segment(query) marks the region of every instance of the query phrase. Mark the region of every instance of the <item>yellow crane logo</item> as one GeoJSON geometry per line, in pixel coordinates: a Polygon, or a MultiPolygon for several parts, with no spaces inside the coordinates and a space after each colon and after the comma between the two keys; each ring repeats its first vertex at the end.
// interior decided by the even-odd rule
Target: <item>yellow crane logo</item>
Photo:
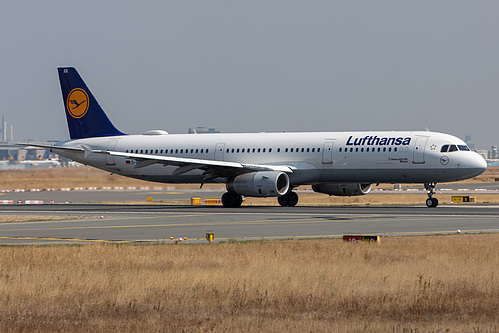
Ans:
{"type": "Polygon", "coordinates": [[[89,100],[88,95],[83,89],[79,88],[75,88],[69,93],[67,98],[66,105],[67,110],[72,117],[76,118],[80,118],[84,116],[88,110],[89,106],[89,100]]]}

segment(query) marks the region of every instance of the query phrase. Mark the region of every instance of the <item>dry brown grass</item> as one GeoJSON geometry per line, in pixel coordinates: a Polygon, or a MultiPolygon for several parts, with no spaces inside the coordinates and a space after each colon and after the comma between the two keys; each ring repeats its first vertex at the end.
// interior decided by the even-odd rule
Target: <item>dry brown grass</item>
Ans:
{"type": "MultiPolygon", "coordinates": [[[[131,186],[135,186],[139,187],[144,186],[158,186],[160,187],[169,186],[168,184],[154,183],[111,174],[105,171],[99,170],[92,167],[79,167],[75,168],[45,168],[18,170],[0,170],[0,189],[10,189],[23,188],[27,189],[36,188],[55,188],[78,187],[85,187],[122,186],[126,187],[131,186]]],[[[494,182],[495,178],[499,178],[499,167],[489,167],[485,173],[479,176],[464,182],[494,182]]],[[[172,185],[175,186],[198,188],[198,184],[190,185],[172,185]]],[[[223,189],[225,185],[208,184],[204,186],[213,186],[223,189]]],[[[381,184],[381,187],[393,188],[393,185],[387,184],[381,184]]]]}
{"type": "Polygon", "coordinates": [[[131,186],[151,186],[152,183],[111,174],[107,172],[91,167],[77,167],[73,168],[41,168],[18,170],[10,170],[0,171],[0,189],[11,189],[22,188],[26,189],[39,188],[57,188],[78,187],[131,186]]]}
{"type": "Polygon", "coordinates": [[[209,245],[94,245],[39,247],[29,246],[0,248],[0,331],[50,332],[61,331],[113,331],[258,332],[262,331],[331,332],[335,331],[406,332],[492,332],[499,331],[499,253],[497,249],[499,234],[386,238],[379,244],[349,244],[337,239],[323,240],[228,243],[209,245]]]}
{"type": "Polygon", "coordinates": [[[77,216],[73,215],[69,216],[62,216],[54,215],[56,216],[44,215],[0,215],[0,223],[10,223],[19,222],[42,221],[51,221],[70,220],[86,218],[83,216],[77,216]]]}

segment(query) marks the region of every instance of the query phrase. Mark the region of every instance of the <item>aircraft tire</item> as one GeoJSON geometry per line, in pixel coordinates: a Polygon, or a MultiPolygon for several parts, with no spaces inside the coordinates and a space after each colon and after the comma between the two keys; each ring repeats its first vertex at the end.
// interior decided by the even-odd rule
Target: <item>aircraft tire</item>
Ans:
{"type": "Polygon", "coordinates": [[[221,201],[222,199],[222,205],[227,208],[237,208],[241,206],[242,202],[242,196],[234,192],[227,192],[222,195],[221,201]]]}
{"type": "Polygon", "coordinates": [[[280,197],[278,197],[278,202],[281,206],[286,207],[291,207],[296,206],[296,205],[298,202],[298,196],[295,192],[291,191],[287,193],[280,197]]]}
{"type": "Polygon", "coordinates": [[[288,206],[292,207],[296,206],[299,200],[299,198],[296,192],[290,192],[291,197],[290,204],[289,202],[288,206]]]}
{"type": "Polygon", "coordinates": [[[433,208],[438,206],[438,199],[436,198],[428,198],[426,201],[426,203],[427,207],[432,208],[433,208]]]}

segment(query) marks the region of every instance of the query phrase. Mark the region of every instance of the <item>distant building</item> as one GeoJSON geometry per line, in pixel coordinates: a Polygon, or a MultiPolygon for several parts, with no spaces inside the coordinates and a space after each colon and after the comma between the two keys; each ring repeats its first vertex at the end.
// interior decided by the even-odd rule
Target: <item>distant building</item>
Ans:
{"type": "Polygon", "coordinates": [[[220,133],[220,129],[216,128],[198,127],[194,127],[196,128],[189,128],[188,131],[189,134],[199,134],[216,133],[220,133]]]}
{"type": "Polygon", "coordinates": [[[491,146],[491,149],[490,149],[488,158],[491,159],[497,159],[499,158],[497,146],[493,145],[495,146],[491,146]]]}
{"type": "Polygon", "coordinates": [[[488,159],[489,153],[489,151],[487,150],[476,150],[475,152],[481,156],[482,158],[487,159],[488,159]]]}
{"type": "Polygon", "coordinates": [[[13,127],[11,124],[8,128],[7,123],[5,120],[5,114],[2,114],[2,122],[0,128],[0,141],[5,142],[12,142],[14,141],[13,136],[13,127]]]}
{"type": "Polygon", "coordinates": [[[467,135],[465,135],[465,140],[464,140],[466,144],[467,144],[469,148],[473,150],[475,149],[475,145],[472,141],[471,136],[467,135]]]}

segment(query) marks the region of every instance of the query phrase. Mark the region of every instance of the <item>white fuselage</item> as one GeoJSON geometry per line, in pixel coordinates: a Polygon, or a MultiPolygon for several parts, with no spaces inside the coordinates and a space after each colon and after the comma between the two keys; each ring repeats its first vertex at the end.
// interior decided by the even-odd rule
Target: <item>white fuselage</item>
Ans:
{"type": "MultiPolygon", "coordinates": [[[[447,134],[421,131],[385,131],[383,132],[317,132],[289,133],[193,134],[172,134],[130,135],[90,138],[61,142],[57,146],[80,148],[86,146],[93,150],[116,151],[120,152],[255,164],[290,166],[293,172],[289,174],[290,184],[294,186],[305,184],[330,183],[403,183],[448,182],[470,178],[482,173],[486,167],[486,162],[478,154],[465,149],[446,152],[440,152],[445,144],[468,148],[461,139],[447,134]]],[[[179,175],[172,175],[178,166],[155,164],[137,168],[136,161],[125,157],[65,150],[53,148],[54,152],[82,163],[122,175],[152,181],[170,183],[198,183],[203,181],[203,170],[194,169],[179,175]]],[[[223,177],[214,181],[225,181],[223,177]]]]}

